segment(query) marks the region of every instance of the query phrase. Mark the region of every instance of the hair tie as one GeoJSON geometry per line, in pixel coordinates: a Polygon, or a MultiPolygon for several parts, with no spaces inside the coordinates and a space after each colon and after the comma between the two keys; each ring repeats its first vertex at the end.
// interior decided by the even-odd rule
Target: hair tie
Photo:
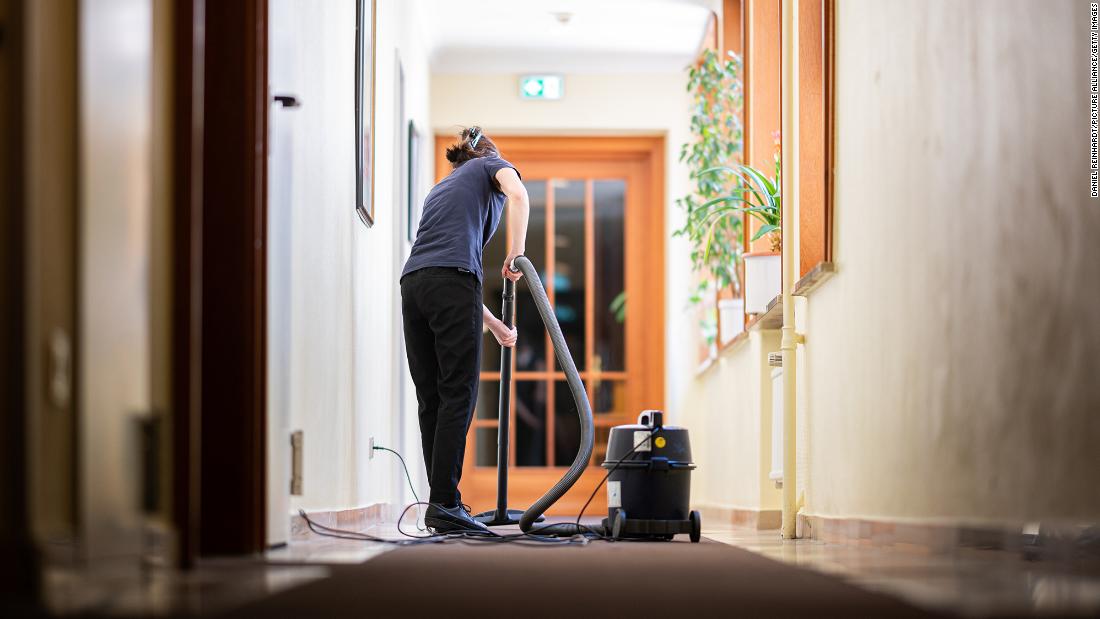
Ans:
{"type": "Polygon", "coordinates": [[[471,149],[476,148],[478,142],[482,136],[480,129],[475,129],[474,132],[476,134],[471,143],[471,149]]]}

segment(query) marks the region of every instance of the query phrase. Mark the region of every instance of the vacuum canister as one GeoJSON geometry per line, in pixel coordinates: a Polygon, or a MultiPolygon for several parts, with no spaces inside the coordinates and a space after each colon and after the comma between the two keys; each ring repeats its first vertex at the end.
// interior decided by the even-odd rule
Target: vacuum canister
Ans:
{"type": "MultiPolygon", "coordinates": [[[[602,467],[611,471],[607,481],[608,521],[687,521],[697,517],[690,512],[690,475],[694,468],[688,432],[685,428],[663,425],[663,412],[650,410],[639,414],[638,423],[613,427],[610,432],[606,457],[602,467]]],[[[635,526],[630,529],[639,534],[650,530],[654,534],[672,532],[672,528],[635,526]]]]}

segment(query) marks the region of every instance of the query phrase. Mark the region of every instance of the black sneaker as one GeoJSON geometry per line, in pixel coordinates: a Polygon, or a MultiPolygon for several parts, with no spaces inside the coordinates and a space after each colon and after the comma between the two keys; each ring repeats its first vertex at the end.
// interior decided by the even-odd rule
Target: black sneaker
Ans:
{"type": "Polygon", "coordinates": [[[492,535],[491,530],[483,524],[473,519],[471,515],[466,512],[461,504],[448,508],[443,507],[432,504],[427,509],[424,520],[426,526],[430,527],[436,534],[459,532],[479,533],[488,535],[492,535]]]}

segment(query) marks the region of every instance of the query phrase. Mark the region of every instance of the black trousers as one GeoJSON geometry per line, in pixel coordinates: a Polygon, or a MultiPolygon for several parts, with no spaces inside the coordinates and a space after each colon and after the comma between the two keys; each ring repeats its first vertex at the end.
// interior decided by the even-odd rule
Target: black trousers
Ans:
{"type": "Polygon", "coordinates": [[[451,506],[461,501],[458,485],[461,476],[466,439],[477,398],[482,336],[482,285],[475,274],[454,268],[429,267],[407,274],[401,281],[402,310],[405,344],[410,370],[416,389],[424,458],[430,484],[430,502],[451,506]]]}

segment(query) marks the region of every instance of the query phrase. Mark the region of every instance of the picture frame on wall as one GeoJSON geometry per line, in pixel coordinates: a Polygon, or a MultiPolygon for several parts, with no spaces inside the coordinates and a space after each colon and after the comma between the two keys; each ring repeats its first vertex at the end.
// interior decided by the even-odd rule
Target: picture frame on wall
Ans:
{"type": "Polygon", "coordinates": [[[360,219],[369,229],[375,222],[373,183],[374,159],[375,73],[376,24],[376,0],[357,0],[356,14],[355,104],[356,210],[360,219]]]}
{"type": "Polygon", "coordinates": [[[411,243],[415,241],[420,215],[420,202],[418,193],[419,183],[420,137],[414,121],[409,120],[407,127],[407,180],[408,184],[406,192],[407,204],[407,240],[411,243]]]}

